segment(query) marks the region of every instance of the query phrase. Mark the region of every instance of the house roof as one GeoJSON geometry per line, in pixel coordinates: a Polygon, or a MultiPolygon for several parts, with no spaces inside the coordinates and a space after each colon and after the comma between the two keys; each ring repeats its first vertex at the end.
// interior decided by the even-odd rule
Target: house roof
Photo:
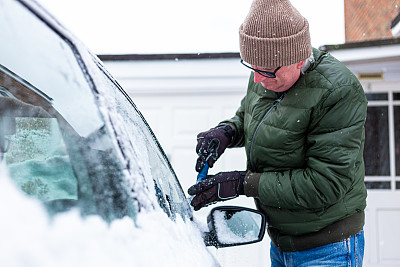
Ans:
{"type": "Polygon", "coordinates": [[[330,51],[339,50],[351,49],[356,48],[360,48],[377,47],[395,45],[400,45],[400,39],[399,37],[396,37],[392,38],[388,38],[384,39],[372,40],[356,42],[351,42],[342,44],[328,45],[324,45],[319,47],[320,50],[330,52],[330,51]]]}
{"type": "MultiPolygon", "coordinates": [[[[341,44],[329,45],[324,45],[319,47],[320,50],[330,52],[341,61],[346,62],[358,61],[376,59],[390,59],[400,60],[400,37],[394,37],[385,39],[357,42],[353,42],[341,44]]],[[[103,61],[137,61],[144,60],[142,61],[157,60],[172,60],[195,59],[219,59],[240,58],[240,53],[236,52],[228,52],[224,53],[201,53],[167,54],[109,54],[97,55],[103,61]]]]}
{"type": "Polygon", "coordinates": [[[114,55],[110,54],[98,55],[99,58],[103,61],[132,61],[147,60],[145,61],[152,60],[170,60],[193,59],[209,59],[232,58],[240,58],[240,54],[237,52],[228,52],[224,53],[197,53],[189,54],[191,53],[183,54],[118,54],[114,55]]]}
{"type": "Polygon", "coordinates": [[[368,62],[393,61],[400,61],[400,37],[393,37],[384,39],[364,41],[360,42],[353,42],[341,44],[333,45],[325,45],[320,47],[321,51],[326,51],[330,53],[345,64],[368,62]]]}

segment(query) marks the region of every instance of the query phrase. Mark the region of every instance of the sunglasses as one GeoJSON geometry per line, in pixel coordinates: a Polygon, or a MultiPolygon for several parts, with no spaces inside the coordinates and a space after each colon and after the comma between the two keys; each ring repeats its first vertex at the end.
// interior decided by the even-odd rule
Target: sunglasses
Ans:
{"type": "Polygon", "coordinates": [[[243,60],[242,58],[240,61],[241,65],[242,64],[246,67],[263,76],[269,78],[276,78],[276,73],[281,67],[276,68],[273,72],[263,71],[252,68],[251,66],[246,64],[243,60]]]}

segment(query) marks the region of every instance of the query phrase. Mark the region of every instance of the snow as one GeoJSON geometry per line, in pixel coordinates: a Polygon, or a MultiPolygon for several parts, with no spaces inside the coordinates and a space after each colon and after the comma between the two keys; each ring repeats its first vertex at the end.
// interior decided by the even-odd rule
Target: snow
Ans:
{"type": "Polygon", "coordinates": [[[138,215],[136,223],[128,217],[114,221],[109,225],[98,216],[92,216],[81,218],[78,210],[73,210],[50,218],[45,209],[39,201],[28,197],[19,191],[7,174],[7,171],[3,165],[0,170],[0,213],[3,217],[0,221],[0,266],[24,267],[29,266],[39,267],[68,266],[186,266],[214,266],[214,261],[203,244],[203,240],[194,224],[177,217],[176,222],[171,221],[165,214],[159,211],[143,212],[138,215]]]}

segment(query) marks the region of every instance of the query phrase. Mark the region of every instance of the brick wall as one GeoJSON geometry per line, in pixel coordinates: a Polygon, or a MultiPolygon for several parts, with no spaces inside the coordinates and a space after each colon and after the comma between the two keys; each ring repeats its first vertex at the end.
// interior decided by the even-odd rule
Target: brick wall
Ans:
{"type": "Polygon", "coordinates": [[[345,41],[348,42],[363,41],[393,37],[391,31],[391,22],[398,14],[400,10],[400,0],[344,0],[345,28],[345,41]]]}

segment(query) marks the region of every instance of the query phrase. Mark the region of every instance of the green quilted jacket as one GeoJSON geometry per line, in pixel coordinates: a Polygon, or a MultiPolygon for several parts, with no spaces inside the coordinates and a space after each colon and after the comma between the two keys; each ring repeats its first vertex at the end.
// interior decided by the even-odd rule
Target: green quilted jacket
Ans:
{"type": "Polygon", "coordinates": [[[364,165],[363,158],[364,136],[364,125],[366,117],[367,101],[362,87],[356,77],[341,63],[329,54],[313,48],[314,61],[308,69],[286,93],[277,93],[267,90],[260,84],[253,83],[253,73],[249,80],[248,91],[234,117],[223,122],[232,124],[236,127],[235,138],[231,147],[245,146],[249,173],[246,177],[245,194],[256,198],[257,207],[267,215],[269,227],[284,235],[301,235],[316,232],[327,226],[364,210],[366,206],[366,189],[364,183],[364,165]]]}

